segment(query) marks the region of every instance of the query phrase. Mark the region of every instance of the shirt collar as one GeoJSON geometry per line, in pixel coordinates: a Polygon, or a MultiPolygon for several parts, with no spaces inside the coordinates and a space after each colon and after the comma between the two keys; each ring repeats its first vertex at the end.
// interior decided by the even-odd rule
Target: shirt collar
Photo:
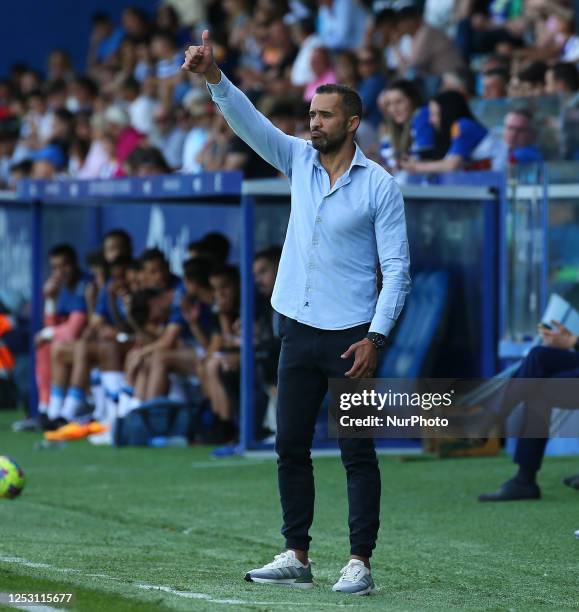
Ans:
{"type": "MultiPolygon", "coordinates": [[[[355,153],[349,168],[345,175],[349,175],[351,171],[353,166],[358,166],[367,167],[368,163],[368,160],[356,142],[355,144],[355,153]]],[[[314,165],[319,168],[325,170],[321,163],[320,158],[320,154],[317,150],[314,159],[314,165]]]]}

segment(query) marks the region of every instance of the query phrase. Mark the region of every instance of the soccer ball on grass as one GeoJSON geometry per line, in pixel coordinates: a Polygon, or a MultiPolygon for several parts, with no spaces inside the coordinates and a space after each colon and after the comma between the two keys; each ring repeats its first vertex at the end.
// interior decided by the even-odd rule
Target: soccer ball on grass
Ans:
{"type": "Polygon", "coordinates": [[[0,498],[6,498],[11,499],[16,497],[22,492],[25,482],[25,476],[23,471],[15,461],[9,457],[5,456],[0,456],[0,498]]]}

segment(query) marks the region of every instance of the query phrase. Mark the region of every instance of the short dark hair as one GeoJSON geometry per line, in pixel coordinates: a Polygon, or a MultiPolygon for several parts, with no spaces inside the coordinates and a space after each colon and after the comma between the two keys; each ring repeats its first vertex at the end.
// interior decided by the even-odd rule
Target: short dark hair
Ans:
{"type": "Polygon", "coordinates": [[[77,266],[78,260],[76,250],[69,244],[62,243],[54,246],[50,249],[49,254],[49,258],[58,257],[63,257],[72,265],[77,266]]]}
{"type": "Polygon", "coordinates": [[[158,261],[162,263],[169,270],[169,264],[164,253],[160,249],[155,247],[147,249],[142,253],[139,259],[142,264],[152,261],[158,261]]]}
{"type": "Polygon", "coordinates": [[[107,263],[105,259],[101,249],[97,249],[99,250],[89,252],[85,257],[85,264],[89,267],[100,267],[107,268],[107,263]]]}
{"type": "Polygon", "coordinates": [[[489,77],[496,76],[502,79],[506,85],[509,80],[509,74],[507,70],[503,68],[495,67],[497,68],[492,68],[488,70],[483,73],[483,77],[489,77]]]}
{"type": "Polygon", "coordinates": [[[209,279],[213,267],[213,263],[209,260],[204,258],[193,258],[185,261],[183,265],[183,275],[185,279],[198,284],[206,288],[210,288],[209,279]]]}
{"type": "Polygon", "coordinates": [[[112,261],[108,264],[109,269],[120,267],[127,269],[131,266],[132,262],[132,257],[125,255],[119,255],[112,261]]]}
{"type": "Polygon", "coordinates": [[[261,259],[265,259],[271,263],[278,264],[280,259],[282,251],[281,247],[277,245],[273,245],[262,250],[256,253],[254,257],[254,261],[261,259]]]}
{"type": "Polygon", "coordinates": [[[220,232],[209,232],[202,238],[202,242],[206,249],[213,257],[217,263],[225,263],[229,256],[230,248],[231,244],[228,238],[220,232]]]}
{"type": "Polygon", "coordinates": [[[576,91],[579,87],[579,73],[575,64],[566,62],[560,62],[552,66],[554,80],[563,81],[571,91],[576,91]]]}
{"type": "Polygon", "coordinates": [[[518,75],[520,81],[528,82],[536,84],[544,84],[546,74],[548,67],[546,63],[541,61],[534,61],[521,71],[518,75]]]}
{"type": "Polygon", "coordinates": [[[358,93],[353,89],[344,85],[338,84],[324,84],[316,88],[316,94],[337,94],[341,95],[343,108],[347,117],[358,116],[361,121],[363,114],[363,106],[362,101],[358,93]]]}
{"type": "Polygon", "coordinates": [[[117,238],[125,244],[123,249],[126,255],[132,255],[133,248],[132,239],[130,235],[126,231],[122,229],[118,228],[111,230],[105,234],[102,240],[103,244],[107,239],[112,238],[117,238]]]}
{"type": "Polygon", "coordinates": [[[226,265],[217,266],[213,268],[210,274],[210,277],[225,277],[234,284],[239,285],[240,281],[240,274],[238,268],[232,265],[226,265]]]}
{"type": "Polygon", "coordinates": [[[156,289],[144,289],[138,291],[132,296],[130,310],[130,315],[133,320],[139,327],[143,327],[148,321],[150,314],[150,301],[159,296],[161,292],[156,289]]]}

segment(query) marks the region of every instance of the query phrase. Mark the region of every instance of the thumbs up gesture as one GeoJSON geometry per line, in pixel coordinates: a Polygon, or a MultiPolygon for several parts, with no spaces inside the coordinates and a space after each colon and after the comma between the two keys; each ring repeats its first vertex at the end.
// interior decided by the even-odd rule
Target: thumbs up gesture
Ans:
{"type": "Polygon", "coordinates": [[[199,46],[190,45],[185,53],[185,59],[181,69],[198,74],[205,74],[214,64],[214,60],[212,47],[209,41],[209,30],[204,30],[202,34],[202,44],[199,46]]]}

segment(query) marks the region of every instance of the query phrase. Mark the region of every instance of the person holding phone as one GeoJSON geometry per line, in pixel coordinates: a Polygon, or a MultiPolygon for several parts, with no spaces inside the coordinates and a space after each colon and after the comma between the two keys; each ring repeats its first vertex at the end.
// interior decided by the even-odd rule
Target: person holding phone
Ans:
{"type": "MultiPolygon", "coordinates": [[[[538,329],[542,339],[542,346],[534,347],[525,358],[513,376],[514,379],[521,378],[537,379],[548,378],[579,378],[579,336],[573,334],[557,321],[552,320],[550,324],[540,322],[538,329]]],[[[519,437],[517,441],[514,461],[518,466],[518,470],[514,477],[504,483],[497,491],[480,495],[478,499],[482,502],[512,501],[541,498],[541,492],[537,482],[537,474],[540,470],[548,439],[548,432],[542,437],[519,437]]],[[[579,473],[564,479],[563,483],[579,491],[579,473]]],[[[528,402],[531,398],[523,396],[511,397],[506,410],[512,410],[520,401],[528,402]]],[[[579,408],[579,397],[576,406],[579,408]]],[[[523,390],[524,386],[518,387],[523,390]]]]}

